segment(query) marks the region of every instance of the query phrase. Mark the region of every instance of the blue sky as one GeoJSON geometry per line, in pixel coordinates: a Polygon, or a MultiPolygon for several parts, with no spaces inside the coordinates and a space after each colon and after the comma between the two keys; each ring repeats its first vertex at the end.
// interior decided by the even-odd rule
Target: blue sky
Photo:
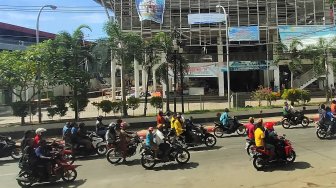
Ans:
{"type": "Polygon", "coordinates": [[[12,24],[34,29],[36,28],[36,21],[39,8],[45,5],[54,5],[58,7],[55,11],[51,11],[48,7],[44,9],[40,17],[40,30],[55,33],[62,31],[67,31],[71,33],[81,24],[85,24],[91,26],[92,32],[84,29],[86,39],[88,40],[97,39],[105,36],[103,29],[104,24],[107,20],[106,14],[103,8],[98,4],[92,0],[5,0],[0,0],[0,22],[12,24]]]}

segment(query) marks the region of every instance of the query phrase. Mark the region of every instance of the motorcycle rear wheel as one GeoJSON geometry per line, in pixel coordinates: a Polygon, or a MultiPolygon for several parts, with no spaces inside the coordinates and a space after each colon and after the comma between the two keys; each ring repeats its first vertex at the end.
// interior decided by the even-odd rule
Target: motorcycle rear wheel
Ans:
{"type": "Polygon", "coordinates": [[[264,169],[265,165],[264,166],[264,161],[261,157],[257,157],[253,159],[253,165],[255,169],[259,171],[263,169],[264,169]]]}
{"type": "Polygon", "coordinates": [[[214,135],[218,138],[222,138],[224,134],[224,130],[220,127],[215,127],[214,131],[214,135]]]}
{"type": "Polygon", "coordinates": [[[282,119],[282,127],[285,129],[289,129],[291,125],[288,119],[284,119],[283,121],[282,119]]]}
{"type": "Polygon", "coordinates": [[[286,156],[286,161],[290,163],[293,163],[294,162],[296,158],[296,154],[295,151],[291,151],[287,157],[286,156]]]}
{"type": "MultiPolygon", "coordinates": [[[[29,181],[29,182],[18,180],[17,179],[18,184],[22,187],[31,187],[33,183],[34,182],[29,181]]],[[[20,172],[22,173],[19,173],[18,177],[21,178],[29,179],[30,176],[29,173],[25,172],[20,172]]]]}
{"type": "Polygon", "coordinates": [[[184,148],[180,149],[182,150],[181,152],[177,153],[175,157],[176,161],[180,164],[185,164],[189,161],[190,157],[190,154],[188,150],[184,148]]]}
{"type": "Polygon", "coordinates": [[[206,136],[205,141],[205,145],[209,147],[214,147],[215,146],[217,141],[215,136],[211,134],[210,134],[206,136]]]}
{"type": "Polygon", "coordinates": [[[73,182],[77,177],[77,171],[74,169],[63,169],[63,171],[61,175],[62,180],[65,182],[73,182]]]}
{"type": "Polygon", "coordinates": [[[304,127],[308,127],[309,123],[309,119],[306,117],[305,116],[301,122],[301,125],[304,127]]]}
{"type": "Polygon", "coordinates": [[[106,155],[107,161],[111,163],[111,164],[115,164],[121,161],[122,157],[120,156],[122,155],[117,152],[115,152],[117,151],[113,148],[109,150],[106,155]]]}
{"type": "Polygon", "coordinates": [[[154,168],[154,167],[156,164],[156,162],[153,156],[154,155],[142,155],[141,160],[141,164],[144,168],[148,170],[154,168]]]}
{"type": "Polygon", "coordinates": [[[319,128],[318,130],[317,128],[316,134],[319,139],[325,139],[327,136],[327,131],[323,129],[319,128]]]}

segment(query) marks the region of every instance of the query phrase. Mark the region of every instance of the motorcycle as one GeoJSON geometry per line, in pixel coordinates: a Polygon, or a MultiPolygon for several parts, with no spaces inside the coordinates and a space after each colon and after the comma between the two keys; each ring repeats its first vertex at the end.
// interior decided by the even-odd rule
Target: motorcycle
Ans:
{"type": "Polygon", "coordinates": [[[288,129],[292,126],[295,126],[301,124],[304,128],[308,127],[309,123],[309,121],[308,117],[305,116],[303,111],[298,111],[294,113],[293,114],[291,119],[286,118],[288,117],[283,117],[282,122],[282,127],[286,129],[288,129]]]}
{"type": "Polygon", "coordinates": [[[239,135],[243,135],[246,134],[246,127],[238,121],[237,117],[234,117],[229,119],[229,127],[233,127],[231,128],[224,127],[222,123],[218,122],[214,122],[215,126],[214,131],[214,135],[219,138],[223,137],[224,134],[231,134],[235,132],[239,135]]]}
{"type": "MultiPolygon", "coordinates": [[[[111,163],[111,164],[115,164],[121,161],[122,157],[122,155],[120,151],[115,145],[118,145],[116,144],[113,146],[108,150],[106,155],[107,161],[111,163]]],[[[129,157],[134,156],[139,145],[142,145],[142,141],[139,136],[135,135],[130,141],[127,147],[127,152],[126,156],[129,157]]],[[[118,143],[118,140],[117,141],[118,143]]]]}
{"type": "Polygon", "coordinates": [[[0,150],[0,158],[6,157],[10,157],[9,156],[16,160],[19,160],[21,158],[22,154],[22,152],[20,146],[16,144],[16,142],[11,139],[13,138],[6,136],[0,136],[0,141],[3,145],[2,149],[1,147],[0,150]]]}
{"type": "Polygon", "coordinates": [[[173,161],[177,161],[180,164],[185,164],[189,161],[190,157],[190,154],[187,149],[182,147],[177,141],[173,141],[172,143],[169,143],[169,148],[167,152],[160,151],[157,156],[160,160],[156,160],[154,151],[147,147],[143,147],[140,153],[141,155],[141,162],[142,166],[146,169],[152,169],[158,163],[164,163],[173,161]]]}
{"type": "Polygon", "coordinates": [[[56,152],[57,153],[53,153],[53,158],[52,156],[54,163],[52,169],[53,175],[49,175],[49,177],[46,177],[46,171],[44,166],[42,165],[37,165],[36,167],[32,168],[28,162],[27,161],[23,161],[19,163],[19,168],[21,169],[16,179],[18,183],[21,187],[29,187],[36,183],[51,182],[55,182],[61,179],[66,182],[73,182],[77,177],[77,173],[76,168],[81,165],[74,165],[67,163],[63,163],[61,159],[61,155],[60,154],[56,152]]]}
{"type": "Polygon", "coordinates": [[[199,146],[204,144],[209,147],[211,147],[215,146],[217,141],[215,136],[209,133],[208,132],[202,125],[196,125],[191,121],[192,117],[191,119],[186,119],[185,122],[186,126],[186,130],[178,140],[179,141],[181,141],[181,144],[186,146],[186,148],[188,147],[192,147],[199,146]]]}
{"type": "Polygon", "coordinates": [[[259,171],[272,164],[280,163],[281,164],[289,164],[294,162],[296,158],[296,154],[294,150],[290,141],[285,138],[285,135],[281,136],[280,135],[276,149],[278,154],[273,154],[276,156],[272,159],[270,151],[262,148],[255,148],[255,152],[253,156],[253,165],[255,169],[259,171]]]}
{"type": "Polygon", "coordinates": [[[93,155],[97,154],[100,156],[102,156],[106,154],[107,152],[107,146],[106,142],[104,142],[103,138],[99,137],[95,132],[91,132],[88,134],[88,138],[91,140],[92,146],[91,144],[91,149],[88,151],[85,147],[81,145],[75,144],[72,145],[72,152],[73,156],[82,156],[93,155]]]}
{"type": "MultiPolygon", "coordinates": [[[[330,125],[329,125],[322,123],[318,122],[316,123],[317,125],[316,134],[319,139],[326,139],[329,135],[329,138],[334,136],[335,134],[336,136],[336,129],[334,128],[332,128],[330,133],[328,133],[328,129],[330,125]]],[[[332,123],[335,123],[336,120],[333,120],[332,123]]]]}

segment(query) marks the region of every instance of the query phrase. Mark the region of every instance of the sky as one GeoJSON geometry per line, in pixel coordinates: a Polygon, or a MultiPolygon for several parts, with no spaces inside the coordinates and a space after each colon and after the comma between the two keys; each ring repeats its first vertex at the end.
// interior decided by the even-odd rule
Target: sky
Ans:
{"type": "Polygon", "coordinates": [[[52,10],[49,8],[44,8],[40,16],[39,27],[40,31],[44,31],[52,33],[58,33],[61,31],[65,31],[72,33],[76,28],[82,24],[85,24],[91,27],[92,31],[84,30],[86,40],[95,40],[106,36],[103,30],[104,25],[108,19],[103,7],[92,0],[0,0],[0,22],[21,26],[33,29],[36,29],[36,22],[38,13],[40,8],[45,5],[53,5],[57,6],[57,10],[52,10]]]}

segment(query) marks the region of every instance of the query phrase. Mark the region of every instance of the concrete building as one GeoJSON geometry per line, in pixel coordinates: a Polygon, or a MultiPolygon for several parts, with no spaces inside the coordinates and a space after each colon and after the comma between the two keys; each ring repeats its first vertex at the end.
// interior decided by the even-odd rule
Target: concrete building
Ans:
{"type": "MultiPolygon", "coordinates": [[[[250,40],[246,37],[238,35],[236,40],[229,39],[230,80],[231,84],[230,91],[252,91],[260,85],[268,86],[278,90],[281,85],[303,88],[313,83],[323,89],[323,81],[314,76],[311,63],[307,62],[305,66],[306,71],[297,73],[292,81],[290,81],[290,72],[287,65],[288,61],[280,61],[277,65],[273,64],[274,45],[281,41],[290,39],[281,39],[284,26],[292,29],[333,27],[335,23],[334,6],[325,0],[204,0],[98,0],[94,0],[115,12],[115,16],[123,31],[130,31],[139,33],[144,38],[149,38],[161,31],[169,33],[176,27],[180,33],[184,45],[182,51],[191,57],[191,68],[187,77],[191,83],[199,83],[217,89],[220,96],[225,95],[227,86],[226,55],[226,35],[225,22],[219,23],[192,23],[188,22],[188,18],[192,13],[201,15],[216,13],[223,14],[223,10],[215,6],[221,5],[226,11],[229,18],[227,23],[231,34],[231,29],[235,29],[241,32],[246,28],[257,27],[258,38],[250,40]],[[138,9],[142,7],[148,10],[159,11],[160,7],[158,4],[163,2],[163,18],[161,24],[148,20],[140,21],[138,9]],[[139,2],[143,4],[137,8],[139,2]]],[[[329,71],[329,80],[334,80],[333,73],[329,71]]],[[[139,78],[138,70],[136,72],[135,79],[139,78]]],[[[135,68],[139,67],[135,60],[135,68]]],[[[202,21],[207,18],[199,17],[202,21]]],[[[142,70],[143,75],[147,74],[142,70]]]]}

